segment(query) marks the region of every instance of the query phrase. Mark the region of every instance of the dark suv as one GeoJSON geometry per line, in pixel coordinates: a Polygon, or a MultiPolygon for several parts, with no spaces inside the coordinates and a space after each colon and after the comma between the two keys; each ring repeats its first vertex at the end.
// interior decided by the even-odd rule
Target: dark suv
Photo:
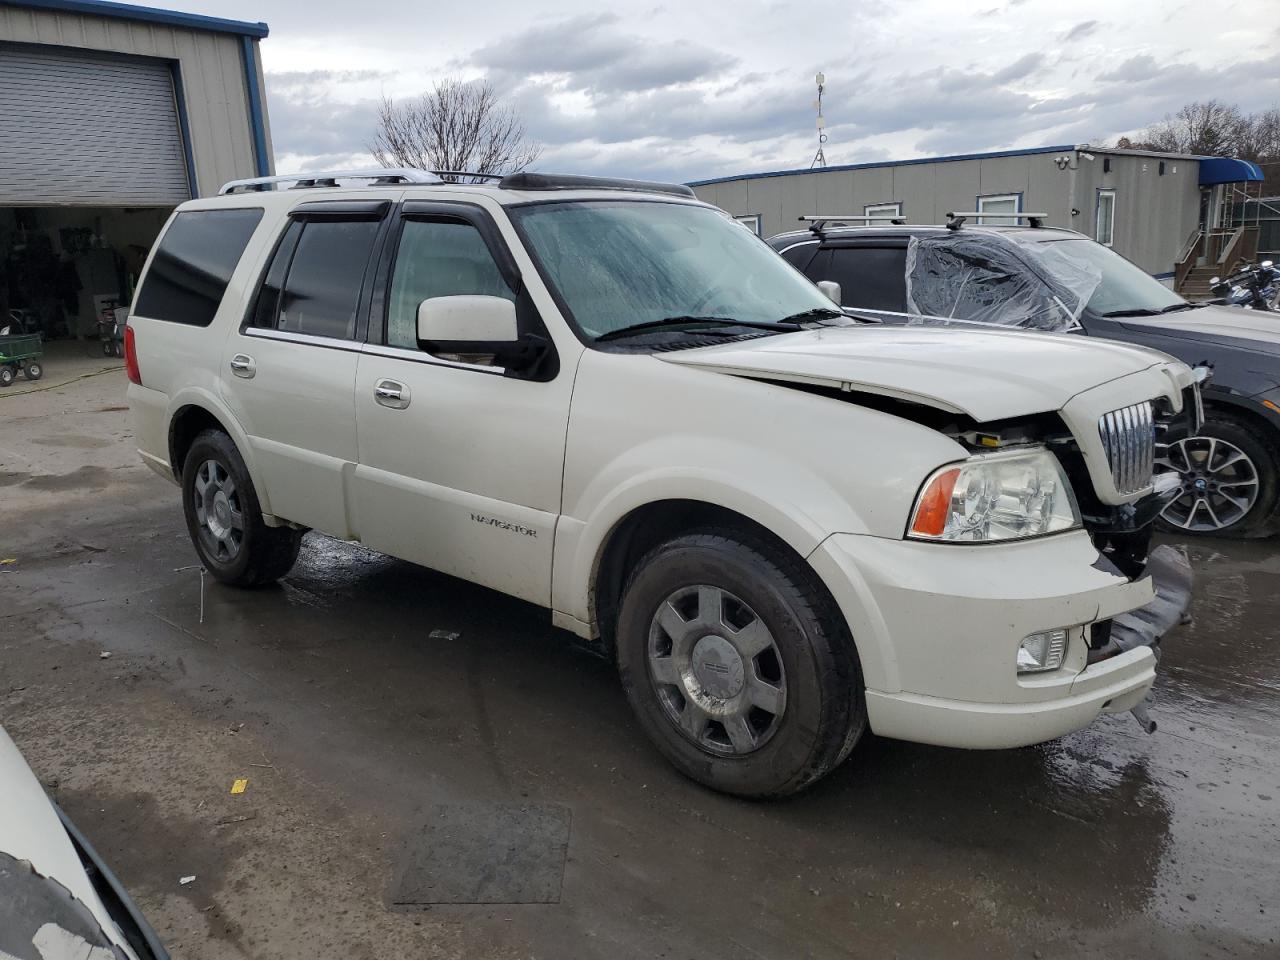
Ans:
{"type": "Polygon", "coordinates": [[[952,226],[835,226],[818,221],[810,229],[777,235],[767,242],[811,280],[838,283],[842,305],[858,315],[888,323],[936,322],[938,317],[1108,338],[1155,348],[1195,366],[1209,366],[1214,373],[1204,393],[1207,420],[1200,435],[1161,447],[1162,461],[1183,476],[1182,494],[1163,513],[1166,524],[1191,534],[1261,537],[1280,528],[1278,502],[1280,467],[1280,315],[1188,302],[1114,251],[1074,231],[1042,227],[956,224],[952,226]]]}

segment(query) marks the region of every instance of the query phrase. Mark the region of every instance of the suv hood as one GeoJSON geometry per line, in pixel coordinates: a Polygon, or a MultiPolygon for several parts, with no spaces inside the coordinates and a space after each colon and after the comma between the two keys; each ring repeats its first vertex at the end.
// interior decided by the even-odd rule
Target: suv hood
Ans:
{"type": "Polygon", "coordinates": [[[738,376],[818,385],[850,391],[871,393],[902,399],[969,416],[978,423],[1060,410],[1078,393],[1166,362],[1171,359],[1151,349],[1082,337],[1015,330],[976,330],[971,327],[828,327],[656,355],[661,360],[738,376]]]}
{"type": "Polygon", "coordinates": [[[1146,320],[1138,318],[1124,320],[1124,326],[1137,332],[1158,333],[1221,344],[1225,343],[1257,352],[1280,356],[1280,314],[1218,305],[1208,305],[1197,308],[1164,315],[1146,320]]]}

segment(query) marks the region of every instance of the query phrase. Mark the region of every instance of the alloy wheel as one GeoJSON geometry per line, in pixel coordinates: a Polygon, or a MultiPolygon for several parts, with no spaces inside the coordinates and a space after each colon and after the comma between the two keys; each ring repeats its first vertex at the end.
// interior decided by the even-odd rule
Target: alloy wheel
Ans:
{"type": "Polygon", "coordinates": [[[686,586],[672,593],[660,604],[651,621],[648,643],[649,675],[668,718],[684,736],[704,750],[722,756],[741,756],[759,750],[776,731],[786,706],[786,684],[781,655],[772,632],[750,606],[724,589],[706,584],[686,586]]]}
{"type": "Polygon", "coordinates": [[[245,526],[242,503],[233,479],[223,464],[211,459],[200,464],[193,482],[193,499],[200,537],[208,553],[221,564],[231,563],[236,558],[243,543],[245,526]]]}
{"type": "Polygon", "coordinates": [[[1165,447],[1156,461],[1180,474],[1182,485],[1177,497],[1166,506],[1162,517],[1173,526],[1193,532],[1211,532],[1224,529],[1241,521],[1256,503],[1260,491],[1258,470],[1251,458],[1237,446],[1221,438],[1209,436],[1197,436],[1180,440],[1165,447]]]}

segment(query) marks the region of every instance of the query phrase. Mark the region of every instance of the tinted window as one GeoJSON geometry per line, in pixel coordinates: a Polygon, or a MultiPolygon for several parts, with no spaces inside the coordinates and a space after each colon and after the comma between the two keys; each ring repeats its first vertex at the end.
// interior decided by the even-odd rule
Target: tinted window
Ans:
{"type": "Polygon", "coordinates": [[[841,285],[842,306],[874,310],[904,312],[906,307],[905,264],[906,248],[874,247],[846,247],[823,250],[805,270],[813,281],[830,280],[841,285]]]}
{"type": "Polygon", "coordinates": [[[780,255],[799,270],[804,271],[818,249],[818,242],[803,242],[786,250],[780,255]]]}
{"type": "Polygon", "coordinates": [[[140,316],[199,326],[207,326],[212,322],[233,272],[263,214],[262,208],[181,212],[177,214],[162,238],[138,294],[135,312],[140,316]]]}
{"type": "Polygon", "coordinates": [[[387,342],[391,346],[417,348],[416,320],[419,303],[428,298],[461,295],[486,295],[515,300],[478,230],[468,223],[450,220],[408,220],[404,224],[394,269],[389,300],[387,342]]]}
{"type": "Polygon", "coordinates": [[[358,301],[365,272],[379,227],[375,220],[343,221],[316,220],[292,225],[276,251],[264,282],[255,313],[255,324],[307,335],[347,339],[354,337],[358,301]],[[289,263],[282,288],[280,278],[285,260],[289,263]]]}

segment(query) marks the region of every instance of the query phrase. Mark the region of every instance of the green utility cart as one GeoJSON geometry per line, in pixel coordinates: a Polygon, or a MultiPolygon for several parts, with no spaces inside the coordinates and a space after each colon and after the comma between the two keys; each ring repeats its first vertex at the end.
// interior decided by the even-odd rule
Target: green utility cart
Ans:
{"type": "Polygon", "coordinates": [[[0,336],[0,388],[11,386],[20,370],[29,381],[39,380],[43,373],[43,369],[40,359],[43,353],[42,340],[39,334],[12,334],[0,336]]]}

